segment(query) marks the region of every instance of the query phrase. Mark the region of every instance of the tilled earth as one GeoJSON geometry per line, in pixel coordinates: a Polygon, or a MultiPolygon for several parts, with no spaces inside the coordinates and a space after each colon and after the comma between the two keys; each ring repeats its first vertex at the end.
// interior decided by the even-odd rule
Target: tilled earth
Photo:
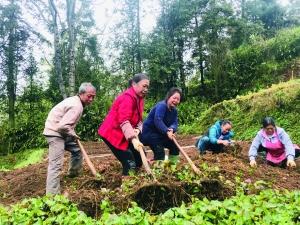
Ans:
{"type": "MultiPolygon", "coordinates": [[[[89,215],[99,217],[99,204],[102,199],[110,199],[121,210],[128,207],[131,200],[137,201],[142,207],[151,212],[156,213],[163,211],[171,207],[180,205],[182,201],[188,202],[193,194],[193,186],[177,179],[173,179],[171,173],[167,172],[158,178],[158,183],[154,182],[142,171],[136,176],[131,179],[136,182],[134,186],[130,186],[131,178],[124,181],[122,186],[121,166],[104,143],[100,142],[82,142],[85,148],[98,173],[101,175],[101,179],[93,178],[85,162],[83,173],[80,177],[74,178],[70,178],[66,177],[68,165],[69,155],[66,151],[64,168],[61,177],[62,192],[68,192],[70,201],[77,203],[79,207],[89,215]],[[132,190],[126,190],[129,186],[132,190]]],[[[213,199],[223,199],[235,194],[234,185],[238,183],[242,185],[248,184],[249,193],[253,192],[250,187],[259,189],[269,187],[276,189],[300,190],[300,161],[296,162],[299,166],[293,170],[274,167],[268,165],[262,160],[258,159],[258,167],[255,169],[250,168],[247,155],[250,143],[246,142],[237,142],[234,147],[229,147],[224,153],[214,154],[208,152],[204,155],[200,155],[194,146],[195,140],[195,136],[179,136],[177,139],[179,143],[206,177],[207,179],[198,183],[202,189],[196,197],[205,197],[213,199]],[[217,168],[217,176],[213,177],[209,174],[210,168],[217,168]]],[[[47,169],[47,155],[43,162],[9,172],[0,172],[0,204],[9,205],[20,201],[26,198],[41,196],[45,195],[45,188],[47,169]]],[[[179,168],[186,168],[187,162],[181,154],[181,160],[179,168]]],[[[151,159],[153,155],[151,151],[147,151],[147,158],[151,159]]]]}

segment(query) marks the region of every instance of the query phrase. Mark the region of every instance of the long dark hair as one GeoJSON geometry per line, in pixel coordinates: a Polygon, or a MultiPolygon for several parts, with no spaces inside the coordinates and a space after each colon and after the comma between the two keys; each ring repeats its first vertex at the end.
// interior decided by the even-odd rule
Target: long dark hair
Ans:
{"type": "Polygon", "coordinates": [[[139,74],[135,74],[132,79],[131,79],[127,82],[129,82],[129,87],[131,87],[134,81],[135,84],[136,83],[137,83],[142,80],[149,80],[149,78],[147,74],[145,73],[137,73],[139,74]]]}
{"type": "Polygon", "coordinates": [[[182,97],[182,90],[181,89],[176,87],[172,87],[172,89],[171,87],[167,93],[166,98],[165,96],[165,101],[168,101],[169,98],[176,93],[179,93],[181,99],[182,97]]]}
{"type": "Polygon", "coordinates": [[[275,122],[275,120],[271,117],[268,116],[266,117],[262,120],[262,124],[263,128],[265,128],[270,125],[274,126],[275,127],[276,127],[275,122]]]}

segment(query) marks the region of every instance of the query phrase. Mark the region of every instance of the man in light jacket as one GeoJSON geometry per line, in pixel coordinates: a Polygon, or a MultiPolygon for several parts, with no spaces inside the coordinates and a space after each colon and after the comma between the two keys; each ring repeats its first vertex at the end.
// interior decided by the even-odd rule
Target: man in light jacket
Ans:
{"type": "Polygon", "coordinates": [[[75,127],[81,117],[84,107],[92,103],[96,95],[96,88],[90,83],[82,83],[79,89],[78,95],[64,99],[64,100],[53,107],[49,113],[45,123],[45,128],[43,133],[45,136],[49,145],[49,162],[47,174],[46,190],[46,194],[60,194],[60,180],[59,176],[62,170],[64,157],[64,151],[66,150],[71,152],[71,157],[68,175],[71,177],[79,176],[78,175],[82,167],[82,155],[79,147],[76,141],[79,138],[75,132],[75,127]]]}

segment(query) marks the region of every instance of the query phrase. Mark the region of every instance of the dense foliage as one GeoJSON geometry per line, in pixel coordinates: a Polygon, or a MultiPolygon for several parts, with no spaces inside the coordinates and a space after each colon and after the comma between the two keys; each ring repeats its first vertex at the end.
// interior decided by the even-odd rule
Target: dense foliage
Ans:
{"type": "Polygon", "coordinates": [[[277,125],[285,129],[289,134],[295,143],[300,143],[300,136],[297,127],[299,127],[299,120],[297,116],[300,109],[300,79],[274,85],[268,89],[262,90],[256,93],[251,93],[247,95],[238,97],[236,99],[223,101],[214,105],[204,112],[201,115],[186,131],[204,133],[216,120],[224,118],[229,119],[233,122],[233,129],[235,133],[235,139],[240,140],[251,140],[255,135],[261,126],[261,120],[266,116],[273,116],[277,125]]]}
{"type": "Polygon", "coordinates": [[[182,132],[199,132],[200,128],[191,126],[211,104],[264,88],[274,83],[299,75],[300,37],[299,19],[297,9],[299,3],[292,1],[284,7],[274,0],[262,0],[258,3],[252,0],[235,0],[230,3],[225,0],[170,0],[158,1],[159,7],[156,26],[147,35],[142,29],[144,21],[146,3],[151,1],[116,0],[116,7],[112,13],[112,18],[120,17],[119,23],[114,24],[110,34],[115,36],[106,42],[94,33],[96,25],[93,15],[93,0],[78,0],[75,7],[72,1],[63,1],[59,4],[54,1],[39,0],[35,1],[29,0],[23,3],[16,1],[2,1],[0,5],[0,16],[3,21],[0,27],[0,70],[4,72],[0,74],[0,154],[17,152],[25,149],[46,146],[46,142],[42,134],[44,123],[50,109],[65,97],[74,93],[82,81],[90,81],[97,87],[97,100],[86,110],[76,131],[83,140],[98,140],[97,130],[98,126],[104,118],[114,97],[127,86],[127,80],[135,73],[143,71],[149,74],[151,81],[150,90],[146,104],[146,114],[155,103],[163,98],[170,87],[175,86],[181,87],[184,93],[184,100],[179,109],[179,120],[182,132]],[[46,31],[36,30],[26,16],[32,15],[46,31]],[[40,52],[50,52],[41,60],[35,59],[35,48],[40,52]]]}
{"type": "Polygon", "coordinates": [[[63,224],[67,225],[72,224],[96,224],[94,220],[88,217],[82,212],[78,211],[77,207],[68,200],[62,196],[58,195],[54,197],[43,196],[45,197],[40,198],[24,200],[20,203],[12,207],[12,210],[8,211],[7,212],[4,208],[0,208],[0,224],[6,225],[19,224],[63,224]]]}
{"type": "Polygon", "coordinates": [[[101,203],[102,215],[98,220],[93,219],[78,211],[77,207],[61,196],[36,198],[26,200],[14,206],[10,210],[0,207],[0,223],[4,225],[25,224],[97,224],[114,225],[141,224],[171,225],[175,224],[179,225],[198,224],[292,224],[300,224],[300,211],[299,207],[300,201],[300,191],[295,191],[291,192],[285,191],[281,192],[272,190],[265,190],[256,195],[245,195],[242,193],[232,198],[221,201],[210,201],[206,199],[201,200],[195,199],[191,205],[186,205],[182,204],[181,207],[170,209],[164,213],[157,215],[151,215],[142,209],[135,203],[125,212],[116,215],[113,208],[106,200],[101,203]]]}
{"type": "Polygon", "coordinates": [[[222,86],[222,95],[224,99],[228,99],[246,93],[250,90],[259,90],[279,81],[290,78],[293,75],[288,73],[289,68],[295,69],[294,74],[300,73],[295,70],[299,63],[299,59],[296,58],[300,56],[300,28],[293,29],[282,30],[273,38],[267,40],[263,40],[257,37],[253,37],[253,43],[248,45],[244,45],[228,53],[228,59],[225,63],[224,67],[227,74],[224,78],[222,86]]]}

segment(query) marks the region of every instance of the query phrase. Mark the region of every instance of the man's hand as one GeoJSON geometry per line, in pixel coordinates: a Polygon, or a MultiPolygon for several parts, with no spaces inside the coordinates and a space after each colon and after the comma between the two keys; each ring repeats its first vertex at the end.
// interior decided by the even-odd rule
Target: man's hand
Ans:
{"type": "Polygon", "coordinates": [[[80,140],[80,137],[76,134],[73,135],[73,136],[75,140],[80,140]]]}
{"type": "Polygon", "coordinates": [[[294,160],[289,159],[288,161],[287,159],[287,167],[291,168],[295,168],[296,166],[296,164],[294,160]]]}
{"type": "Polygon", "coordinates": [[[137,151],[143,150],[144,145],[136,138],[133,138],[132,141],[131,141],[134,147],[137,151]]]}
{"type": "Polygon", "coordinates": [[[250,160],[250,166],[252,167],[256,167],[257,165],[257,164],[255,160],[250,160]]]}

